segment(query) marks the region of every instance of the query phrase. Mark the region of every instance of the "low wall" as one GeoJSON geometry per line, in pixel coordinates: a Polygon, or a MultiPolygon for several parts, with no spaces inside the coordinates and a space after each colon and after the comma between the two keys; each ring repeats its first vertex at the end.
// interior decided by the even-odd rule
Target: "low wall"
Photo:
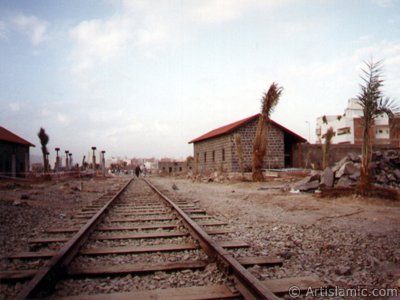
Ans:
{"type": "MultiPolygon", "coordinates": [[[[298,168],[322,169],[322,144],[297,144],[294,149],[293,154],[293,167],[298,168]]],[[[345,156],[350,153],[361,155],[361,145],[347,144],[334,144],[330,146],[329,159],[329,166],[333,166],[336,162],[340,160],[345,156]]],[[[373,146],[373,151],[381,150],[396,149],[400,148],[394,148],[387,145],[377,145],[373,146]]]]}

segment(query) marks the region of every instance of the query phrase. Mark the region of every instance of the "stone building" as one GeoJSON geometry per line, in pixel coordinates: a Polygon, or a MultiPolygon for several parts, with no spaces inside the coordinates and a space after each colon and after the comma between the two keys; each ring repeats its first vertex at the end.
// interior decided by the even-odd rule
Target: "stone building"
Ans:
{"type": "Polygon", "coordinates": [[[35,147],[33,144],[18,136],[5,128],[0,126],[0,175],[11,177],[24,177],[29,171],[29,147],[35,147]]]}
{"type": "Polygon", "coordinates": [[[162,160],[158,162],[158,166],[159,174],[162,175],[176,175],[185,174],[192,169],[192,166],[190,165],[185,161],[177,161],[173,160],[167,161],[162,160]]]}
{"type": "MultiPolygon", "coordinates": [[[[229,172],[240,172],[239,160],[234,139],[234,134],[240,134],[245,171],[251,171],[252,163],[252,150],[255,137],[259,114],[257,114],[249,117],[221,127],[213,130],[189,142],[194,144],[194,170],[203,173],[216,171],[229,172]]],[[[264,168],[268,169],[293,167],[293,152],[296,144],[307,142],[304,138],[300,136],[272,120],[264,125],[267,126],[267,153],[264,159],[264,168]]]]}

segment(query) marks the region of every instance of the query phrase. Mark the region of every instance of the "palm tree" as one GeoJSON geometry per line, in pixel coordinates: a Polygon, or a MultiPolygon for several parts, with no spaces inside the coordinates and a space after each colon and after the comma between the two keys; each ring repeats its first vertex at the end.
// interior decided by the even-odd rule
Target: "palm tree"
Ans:
{"type": "Polygon", "coordinates": [[[257,126],[255,140],[253,146],[253,158],[252,175],[253,181],[263,181],[264,177],[262,172],[263,162],[264,157],[266,153],[267,148],[266,141],[267,129],[266,124],[270,119],[270,115],[273,111],[279,101],[280,96],[284,88],[278,86],[274,81],[271,85],[267,93],[265,93],[261,101],[262,105],[261,111],[257,126]]]}
{"type": "Polygon", "coordinates": [[[325,134],[324,133],[323,137],[325,140],[323,147],[323,153],[322,151],[323,157],[323,162],[322,169],[324,170],[329,164],[329,153],[332,139],[335,134],[335,133],[332,127],[329,127],[329,128],[325,134]]]}
{"type": "Polygon", "coordinates": [[[41,128],[40,129],[39,133],[38,131],[38,136],[40,140],[42,153],[43,157],[44,167],[44,172],[48,172],[48,161],[47,157],[48,151],[46,145],[48,144],[49,140],[49,136],[46,134],[45,129],[41,128]]]}
{"type": "Polygon", "coordinates": [[[367,193],[371,186],[370,169],[371,153],[372,155],[371,144],[370,130],[374,123],[374,120],[379,116],[386,113],[391,120],[394,116],[394,112],[398,110],[398,107],[392,99],[383,96],[382,89],[384,80],[382,78],[382,61],[375,62],[371,60],[364,62],[366,66],[366,69],[362,69],[362,73],[361,78],[363,82],[360,86],[361,90],[360,94],[357,96],[358,102],[361,106],[363,110],[362,122],[363,128],[363,135],[362,152],[361,165],[360,180],[358,188],[358,192],[361,194],[367,193]]]}

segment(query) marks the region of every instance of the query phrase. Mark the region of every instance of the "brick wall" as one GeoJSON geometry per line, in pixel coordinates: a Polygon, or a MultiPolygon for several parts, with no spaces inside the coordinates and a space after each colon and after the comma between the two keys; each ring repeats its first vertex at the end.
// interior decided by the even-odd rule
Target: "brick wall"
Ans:
{"type": "Polygon", "coordinates": [[[393,146],[400,147],[400,118],[398,117],[391,120],[390,121],[390,137],[391,143],[393,146]]]}
{"type": "MultiPolygon", "coordinates": [[[[377,144],[388,145],[398,147],[400,144],[400,118],[397,117],[389,121],[390,122],[389,126],[390,138],[388,139],[378,139],[375,137],[375,133],[379,126],[372,125],[369,131],[370,141],[373,144],[377,144]]],[[[360,145],[362,144],[363,140],[363,122],[361,118],[354,118],[354,143],[360,145]]]]}
{"type": "MultiPolygon", "coordinates": [[[[240,133],[244,160],[244,166],[246,171],[251,171],[253,144],[255,136],[258,119],[254,119],[231,133],[206,140],[194,143],[194,156],[197,167],[197,171],[203,173],[208,173],[214,171],[236,172],[240,171],[239,161],[234,140],[234,133],[240,133]],[[225,152],[225,159],[223,160],[222,154],[223,148],[225,152]],[[203,158],[206,152],[206,159],[203,158]]],[[[264,159],[264,168],[284,168],[284,134],[282,130],[275,126],[267,124],[267,153],[264,159]]]]}

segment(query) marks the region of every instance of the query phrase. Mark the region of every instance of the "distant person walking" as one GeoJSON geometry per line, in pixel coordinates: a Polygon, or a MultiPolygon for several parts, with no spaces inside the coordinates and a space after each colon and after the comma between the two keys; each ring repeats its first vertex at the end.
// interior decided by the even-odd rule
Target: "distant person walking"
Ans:
{"type": "Polygon", "coordinates": [[[141,172],[141,169],[139,165],[137,166],[136,166],[135,171],[136,177],[137,175],[138,179],[141,172]]]}

